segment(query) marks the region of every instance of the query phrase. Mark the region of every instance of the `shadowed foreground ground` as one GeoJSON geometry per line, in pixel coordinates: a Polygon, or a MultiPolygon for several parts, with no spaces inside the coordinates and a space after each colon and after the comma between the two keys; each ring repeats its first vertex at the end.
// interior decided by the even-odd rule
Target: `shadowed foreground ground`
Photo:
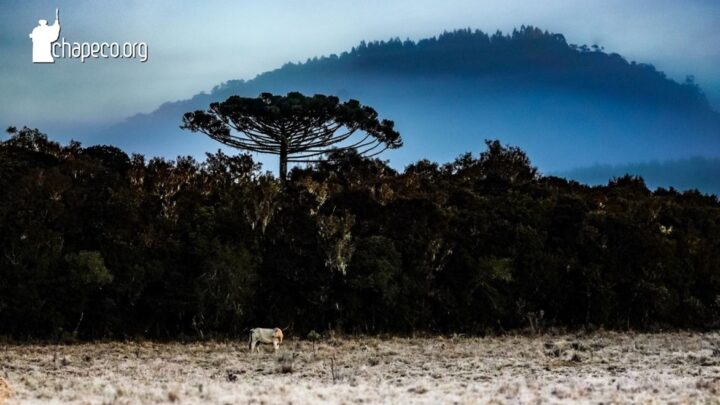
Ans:
{"type": "Polygon", "coordinates": [[[529,337],[380,339],[376,338],[330,339],[318,344],[314,354],[311,342],[287,340],[279,353],[247,354],[245,342],[219,342],[184,344],[130,343],[105,343],[64,346],[50,345],[0,345],[0,375],[8,381],[14,392],[9,403],[95,403],[99,404],[172,403],[400,403],[575,402],[579,400],[597,402],[717,402],[720,395],[720,334],[679,333],[647,335],[604,333],[584,336],[553,336],[529,337]]]}

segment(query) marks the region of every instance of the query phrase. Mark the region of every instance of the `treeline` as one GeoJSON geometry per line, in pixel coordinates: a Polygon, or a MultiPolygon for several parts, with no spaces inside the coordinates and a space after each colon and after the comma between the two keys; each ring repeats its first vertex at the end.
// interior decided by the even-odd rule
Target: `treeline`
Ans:
{"type": "MultiPolygon", "coordinates": [[[[435,37],[414,41],[397,38],[386,41],[362,42],[350,51],[335,55],[309,59],[305,63],[287,64],[281,69],[258,76],[257,80],[288,77],[299,74],[321,73],[326,76],[355,74],[359,76],[377,74],[402,77],[417,75],[424,77],[438,76],[461,77],[466,80],[487,78],[494,80],[505,77],[516,83],[535,86],[544,84],[559,88],[620,97],[624,100],[640,99],[644,104],[651,103],[705,113],[712,113],[709,102],[692,75],[687,77],[683,83],[676,82],[650,64],[630,62],[617,53],[606,53],[603,47],[569,44],[563,35],[545,31],[533,26],[523,26],[508,34],[498,31],[491,35],[479,30],[463,29],[447,32],[435,37]]],[[[235,81],[213,89],[214,93],[236,92],[242,83],[235,81]]]]}
{"type": "Polygon", "coordinates": [[[697,188],[705,192],[720,195],[720,158],[697,156],[690,158],[660,161],[655,160],[644,162],[615,165],[606,165],[598,164],[557,172],[559,176],[574,179],[587,184],[604,184],[608,179],[630,173],[642,177],[649,187],[656,186],[668,187],[672,185],[679,189],[697,188]]]}
{"type": "Polygon", "coordinates": [[[521,150],[491,141],[479,156],[464,155],[445,165],[421,160],[398,173],[381,161],[345,154],[313,167],[293,169],[285,185],[261,169],[248,155],[209,154],[203,163],[184,157],[173,161],[130,156],[111,146],[58,145],[36,130],[10,128],[11,138],[0,144],[0,335],[15,338],[166,338],[238,335],[254,325],[289,327],[295,335],[330,328],[365,333],[455,332],[482,333],[534,326],[629,328],[711,328],[720,325],[720,204],[717,197],[665,189],[649,192],[642,179],[628,176],[611,181],[607,186],[591,187],[538,173],[521,150]]]}

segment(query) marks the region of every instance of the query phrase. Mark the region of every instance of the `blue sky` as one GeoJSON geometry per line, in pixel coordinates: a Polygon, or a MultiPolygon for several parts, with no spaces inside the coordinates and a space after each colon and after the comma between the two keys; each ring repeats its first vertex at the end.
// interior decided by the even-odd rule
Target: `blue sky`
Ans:
{"type": "Polygon", "coordinates": [[[630,59],[653,64],[671,77],[681,80],[692,73],[717,109],[720,105],[720,1],[618,0],[590,1],[520,1],[510,0],[410,1],[374,0],[351,2],[319,0],[277,1],[92,1],[88,0],[48,1],[3,0],[0,4],[0,90],[0,125],[25,125],[37,127],[51,133],[54,127],[79,124],[114,122],[139,112],[150,112],[163,102],[187,98],[229,79],[248,79],[290,61],[302,61],[309,57],[342,52],[362,41],[396,37],[418,39],[456,28],[471,27],[493,32],[497,29],[508,31],[523,24],[530,24],[564,34],[570,43],[601,45],[630,59]],[[52,20],[56,6],[61,10],[62,35],[68,42],[141,41],[148,43],[150,59],[144,65],[135,60],[91,60],[83,64],[76,60],[62,60],[52,65],[32,65],[29,34],[40,18],[52,20]]]}

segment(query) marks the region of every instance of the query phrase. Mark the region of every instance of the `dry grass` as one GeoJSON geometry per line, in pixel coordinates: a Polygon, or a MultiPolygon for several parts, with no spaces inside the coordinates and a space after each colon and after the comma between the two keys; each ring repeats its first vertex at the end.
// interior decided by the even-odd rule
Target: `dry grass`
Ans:
{"type": "Polygon", "coordinates": [[[216,342],[187,344],[129,343],[105,343],[64,346],[48,345],[0,345],[0,373],[14,390],[13,403],[91,403],[95,404],[218,403],[429,403],[552,402],[556,403],[591,402],[639,402],[720,403],[720,335],[680,333],[650,335],[603,333],[585,336],[457,338],[380,339],[376,338],[338,339],[318,342],[315,354],[310,342],[287,339],[280,353],[248,354],[245,342],[231,343],[216,342]]]}

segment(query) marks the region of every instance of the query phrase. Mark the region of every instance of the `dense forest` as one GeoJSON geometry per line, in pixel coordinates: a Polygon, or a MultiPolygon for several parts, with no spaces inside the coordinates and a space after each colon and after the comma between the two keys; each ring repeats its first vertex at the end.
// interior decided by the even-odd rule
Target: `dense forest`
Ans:
{"type": "Polygon", "coordinates": [[[19,338],[159,338],[236,336],[257,325],[286,327],[296,334],[332,329],[353,333],[449,332],[488,333],[528,327],[613,328],[707,328],[720,326],[720,204],[717,198],[692,191],[648,190],[642,179],[628,176],[614,179],[605,186],[591,187],[538,173],[522,150],[491,141],[479,156],[466,154],[445,165],[422,160],[397,173],[381,160],[362,158],[350,151],[309,167],[294,167],[284,184],[245,155],[208,154],[204,162],[182,157],[174,161],[126,154],[113,146],[59,145],[37,130],[9,128],[10,138],[0,143],[0,336],[19,338]]]}

